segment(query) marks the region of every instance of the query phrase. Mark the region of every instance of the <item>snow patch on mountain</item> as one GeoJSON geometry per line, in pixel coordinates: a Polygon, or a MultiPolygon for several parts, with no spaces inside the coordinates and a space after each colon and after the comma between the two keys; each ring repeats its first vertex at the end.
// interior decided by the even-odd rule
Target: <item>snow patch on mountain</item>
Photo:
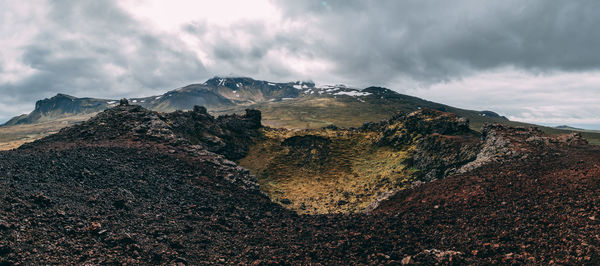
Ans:
{"type": "Polygon", "coordinates": [[[340,95],[355,96],[366,96],[372,94],[367,92],[353,91],[341,91],[339,92],[334,93],[334,95],[340,95]]]}

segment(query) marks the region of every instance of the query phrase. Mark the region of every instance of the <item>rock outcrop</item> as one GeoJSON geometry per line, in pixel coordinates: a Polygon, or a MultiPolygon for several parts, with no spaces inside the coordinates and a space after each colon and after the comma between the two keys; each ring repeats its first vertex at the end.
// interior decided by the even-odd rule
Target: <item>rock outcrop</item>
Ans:
{"type": "Polygon", "coordinates": [[[224,156],[228,159],[233,160],[238,159],[246,155],[252,138],[258,134],[258,129],[262,128],[260,111],[254,110],[247,110],[245,115],[229,115],[216,118],[207,113],[206,108],[197,106],[192,111],[180,111],[164,114],[146,109],[137,105],[129,105],[126,99],[122,99],[120,105],[105,111],[87,121],[75,126],[63,129],[59,133],[23,146],[23,148],[51,146],[59,142],[69,142],[71,146],[76,143],[83,145],[96,142],[146,141],[155,142],[165,145],[178,146],[185,144],[198,146],[197,149],[210,151],[224,156]]]}
{"type": "Polygon", "coordinates": [[[513,127],[500,124],[489,124],[485,123],[482,129],[482,140],[481,149],[476,158],[472,161],[460,168],[458,172],[462,173],[467,172],[491,162],[496,162],[513,159],[527,160],[528,159],[541,159],[546,156],[551,155],[560,155],[563,149],[569,146],[578,146],[589,144],[579,133],[573,133],[564,135],[552,136],[547,136],[540,129],[533,127],[513,127]]]}
{"type": "Polygon", "coordinates": [[[231,161],[242,157],[246,155],[253,136],[257,135],[260,127],[260,111],[248,110],[245,115],[231,115],[215,118],[206,112],[204,107],[196,107],[191,111],[162,114],[136,105],[129,105],[127,100],[122,100],[120,105],[107,110],[85,122],[62,130],[58,133],[22,146],[20,150],[58,150],[70,147],[96,146],[127,147],[143,146],[168,152],[179,154],[183,157],[194,158],[214,164],[221,173],[217,175],[248,189],[259,189],[254,177],[231,161]]]}
{"type": "Polygon", "coordinates": [[[418,179],[428,181],[444,177],[456,172],[459,168],[475,159],[480,149],[479,134],[469,128],[469,123],[467,119],[458,117],[454,114],[430,109],[425,109],[406,114],[398,114],[389,120],[383,121],[378,124],[366,124],[360,129],[379,132],[378,144],[391,146],[400,149],[409,150],[412,154],[411,158],[407,161],[409,165],[419,169],[418,179]]]}
{"type": "Polygon", "coordinates": [[[430,109],[424,109],[407,114],[398,114],[394,116],[389,120],[385,120],[379,123],[367,123],[360,128],[362,130],[375,131],[379,132],[380,136],[378,142],[379,145],[387,145],[399,148],[403,148],[416,142],[425,135],[435,134],[448,135],[454,135],[472,133],[469,128],[468,119],[457,117],[455,114],[438,111],[430,109]]]}
{"type": "Polygon", "coordinates": [[[254,110],[246,110],[246,115],[228,115],[215,118],[208,114],[205,108],[196,106],[192,111],[181,111],[165,114],[165,118],[169,121],[170,126],[176,134],[188,140],[193,144],[202,146],[205,149],[222,155],[231,160],[236,160],[245,156],[248,152],[248,146],[251,145],[252,139],[258,135],[258,129],[262,128],[260,111],[254,110]]]}

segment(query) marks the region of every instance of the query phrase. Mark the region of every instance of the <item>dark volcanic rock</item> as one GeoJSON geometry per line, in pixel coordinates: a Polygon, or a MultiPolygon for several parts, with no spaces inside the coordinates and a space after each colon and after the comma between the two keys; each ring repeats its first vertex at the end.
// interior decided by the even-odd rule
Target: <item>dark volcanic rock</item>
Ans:
{"type": "Polygon", "coordinates": [[[588,142],[578,133],[573,133],[565,135],[551,136],[546,136],[539,128],[513,127],[500,124],[489,124],[485,123],[482,129],[482,139],[481,150],[477,155],[476,159],[462,167],[458,172],[466,172],[491,162],[498,162],[515,158],[523,160],[528,159],[533,159],[542,160],[547,155],[551,154],[560,155],[563,151],[572,147],[585,146],[588,142]]]}
{"type": "Polygon", "coordinates": [[[412,150],[412,157],[407,161],[409,165],[418,168],[420,179],[429,181],[447,176],[455,172],[464,165],[475,160],[480,150],[480,137],[478,133],[469,129],[469,121],[454,114],[430,109],[424,109],[407,114],[400,114],[379,123],[366,123],[360,130],[374,131],[379,133],[379,145],[387,145],[401,149],[407,149],[412,150]]]}
{"type": "Polygon", "coordinates": [[[238,115],[228,115],[215,118],[208,114],[205,108],[201,107],[196,107],[191,111],[185,112],[179,111],[172,113],[166,114],[165,118],[170,121],[170,125],[175,133],[191,141],[192,144],[201,145],[208,150],[222,155],[231,160],[236,160],[245,156],[248,151],[248,146],[252,144],[252,138],[258,136],[258,129],[262,128],[260,111],[254,110],[246,110],[246,114],[242,116],[238,115]]]}
{"type": "MultiPolygon", "coordinates": [[[[600,148],[587,145],[573,145],[540,135],[536,129],[515,128],[498,125],[488,125],[484,145],[492,146],[499,143],[498,156],[475,169],[399,192],[374,211],[381,214],[396,215],[405,219],[418,221],[415,227],[423,237],[437,235],[439,243],[449,243],[435,249],[446,249],[463,252],[462,260],[469,265],[473,259],[479,264],[600,264],[600,244],[597,234],[600,230],[600,224],[597,219],[600,208],[596,204],[600,198],[600,148]],[[549,139],[548,145],[537,141],[528,143],[536,138],[549,139]]],[[[488,155],[492,154],[490,147],[488,155]]]]}
{"type": "Polygon", "coordinates": [[[368,123],[362,126],[360,130],[381,131],[381,136],[379,141],[381,145],[388,145],[401,147],[412,144],[422,136],[431,134],[454,135],[472,133],[474,132],[468,128],[468,120],[456,116],[455,114],[442,112],[430,109],[425,109],[407,114],[399,114],[394,116],[389,120],[382,121],[378,124],[368,123]]]}
{"type": "Polygon", "coordinates": [[[79,125],[63,129],[59,133],[23,146],[22,150],[34,147],[39,148],[56,146],[60,143],[73,146],[78,145],[87,145],[94,142],[116,143],[120,141],[130,142],[131,141],[159,143],[163,145],[179,146],[185,144],[197,145],[197,149],[206,150],[220,154],[231,160],[239,159],[247,154],[251,139],[258,134],[258,129],[262,127],[260,123],[261,116],[258,110],[247,110],[245,115],[229,115],[216,118],[207,113],[205,107],[196,107],[191,111],[180,111],[164,114],[148,110],[138,105],[128,105],[127,100],[122,100],[121,105],[107,110],[79,125]]]}
{"type": "MultiPolygon", "coordinates": [[[[0,265],[77,264],[308,264],[503,264],[600,264],[600,252],[600,148],[588,145],[577,135],[562,137],[547,137],[535,130],[489,125],[483,133],[482,147],[475,162],[484,157],[493,158],[475,168],[398,192],[370,214],[299,216],[272,202],[258,190],[248,173],[220,155],[208,150],[243,138],[243,133],[259,127],[257,112],[249,111],[243,116],[229,116],[221,119],[208,116],[203,108],[177,115],[151,112],[137,106],[118,106],[100,114],[93,119],[17,150],[0,152],[0,265]],[[206,132],[185,131],[187,125],[206,132]],[[206,140],[214,137],[214,143],[206,140]]],[[[421,145],[423,150],[448,149],[461,150],[451,137],[460,137],[461,123],[448,118],[439,118],[451,124],[435,129],[414,121],[412,128],[432,133],[427,143],[417,143],[424,138],[389,143],[421,145]]],[[[321,145],[323,140],[290,139],[289,144],[321,145]]],[[[470,156],[454,155],[458,161],[470,156]]],[[[387,134],[392,140],[400,134],[387,134]]],[[[451,151],[444,156],[452,159],[451,151]]]]}
{"type": "Polygon", "coordinates": [[[273,219],[294,215],[278,207],[257,190],[249,190],[229,182],[235,175],[244,175],[231,166],[215,164],[214,160],[195,160],[191,163],[179,157],[147,147],[93,147],[89,146],[55,151],[24,150],[0,153],[1,168],[0,189],[0,219],[16,225],[0,231],[0,247],[11,247],[0,253],[0,262],[32,264],[89,264],[122,263],[142,264],[149,263],[172,263],[182,258],[195,263],[211,263],[228,254],[241,254],[244,240],[231,232],[253,231],[251,221],[260,221],[266,211],[271,212],[273,219]]]}
{"type": "Polygon", "coordinates": [[[412,165],[420,170],[422,176],[420,179],[428,181],[448,176],[458,171],[462,166],[475,160],[481,148],[481,145],[478,137],[473,135],[468,135],[452,136],[437,134],[432,134],[425,137],[418,141],[417,145],[412,158],[412,165]]]}
{"type": "Polygon", "coordinates": [[[124,98],[120,100],[120,104],[121,106],[125,106],[129,105],[129,101],[125,98],[124,98]]]}

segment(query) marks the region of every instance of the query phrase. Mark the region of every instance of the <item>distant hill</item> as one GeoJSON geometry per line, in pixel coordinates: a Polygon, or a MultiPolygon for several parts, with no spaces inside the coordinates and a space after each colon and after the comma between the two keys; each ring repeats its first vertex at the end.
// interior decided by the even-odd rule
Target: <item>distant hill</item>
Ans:
{"type": "Polygon", "coordinates": [[[600,133],[600,130],[597,130],[585,129],[573,127],[566,125],[555,126],[554,128],[562,130],[577,131],[582,132],[599,133],[600,133]]]}
{"type": "Polygon", "coordinates": [[[32,124],[56,120],[61,118],[99,112],[116,105],[117,101],[89,98],[78,98],[60,93],[53,97],[41,100],[36,102],[35,108],[31,113],[18,116],[11,119],[4,125],[32,124]]]}
{"type": "MultiPolygon", "coordinates": [[[[158,111],[168,112],[178,110],[190,110],[196,105],[203,106],[210,110],[214,110],[247,105],[263,102],[278,101],[284,99],[296,98],[300,96],[300,88],[311,88],[315,85],[311,83],[288,83],[275,83],[247,78],[223,78],[215,77],[201,84],[193,84],[167,92],[161,95],[139,98],[133,98],[129,99],[132,104],[140,105],[146,108],[158,111]]],[[[79,98],[60,93],[56,96],[38,101],[33,111],[10,119],[5,125],[32,124],[50,121],[62,118],[84,114],[95,113],[117,105],[118,99],[79,98]]]]}
{"type": "Polygon", "coordinates": [[[574,130],[583,131],[584,129],[572,127],[567,125],[562,125],[558,126],[555,126],[555,128],[560,129],[570,130],[574,130]]]}

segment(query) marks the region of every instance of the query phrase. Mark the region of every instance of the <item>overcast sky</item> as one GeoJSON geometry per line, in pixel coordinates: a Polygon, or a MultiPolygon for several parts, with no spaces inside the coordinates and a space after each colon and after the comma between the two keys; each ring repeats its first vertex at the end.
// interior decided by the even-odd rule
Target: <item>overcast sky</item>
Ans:
{"type": "Polygon", "coordinates": [[[550,125],[564,124],[600,130],[600,1],[517,0],[490,1],[364,0],[289,1],[247,0],[181,1],[177,0],[49,1],[0,0],[0,122],[33,109],[35,101],[60,92],[80,97],[122,98],[155,95],[190,83],[201,82],[214,76],[244,76],[273,81],[313,80],[318,84],[345,84],[359,88],[373,85],[384,86],[396,91],[463,108],[495,111],[514,120],[550,125]]]}

